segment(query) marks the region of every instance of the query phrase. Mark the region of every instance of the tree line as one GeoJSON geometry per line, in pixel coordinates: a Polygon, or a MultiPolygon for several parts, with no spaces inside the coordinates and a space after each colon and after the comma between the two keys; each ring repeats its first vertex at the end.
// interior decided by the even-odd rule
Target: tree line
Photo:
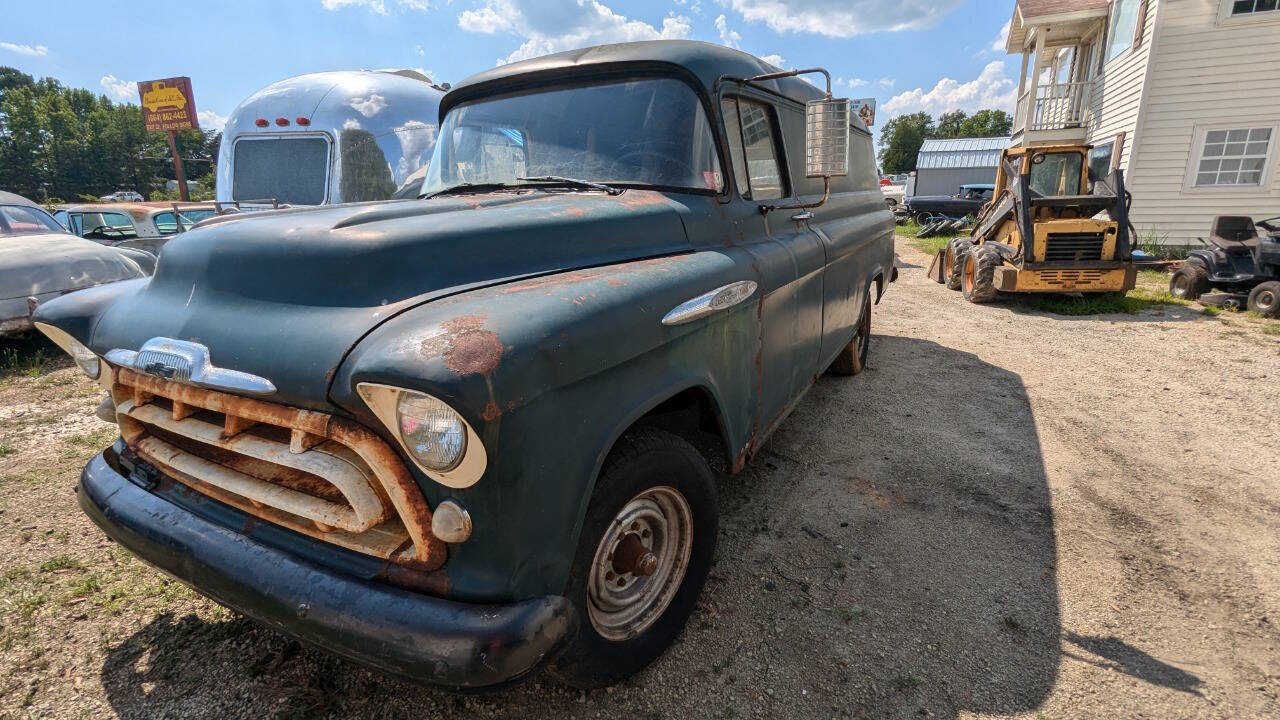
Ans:
{"type": "Polygon", "coordinates": [[[1001,110],[981,110],[970,116],[961,109],[940,115],[936,122],[929,113],[921,112],[895,117],[886,124],[881,134],[879,155],[882,171],[887,174],[908,172],[916,169],[917,157],[923,142],[928,139],[1004,137],[1010,135],[1012,128],[1012,116],[1001,110]]]}
{"type": "MultiPolygon", "coordinates": [[[[67,88],[51,77],[38,80],[13,68],[0,66],[0,188],[44,203],[93,199],[120,190],[134,190],[149,198],[166,198],[165,181],[174,178],[172,159],[165,133],[146,133],[139,105],[128,103],[115,103],[86,89],[67,88]]],[[[209,187],[221,133],[212,131],[189,130],[178,133],[177,144],[189,181],[203,180],[202,185],[209,187]]]]}

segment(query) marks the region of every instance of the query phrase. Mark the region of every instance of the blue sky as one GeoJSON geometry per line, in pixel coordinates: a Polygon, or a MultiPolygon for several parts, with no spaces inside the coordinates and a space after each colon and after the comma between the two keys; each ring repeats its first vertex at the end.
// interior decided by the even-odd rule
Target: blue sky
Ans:
{"type": "Polygon", "coordinates": [[[439,82],[453,82],[503,61],[607,42],[664,37],[682,37],[729,44],[789,67],[826,66],[840,81],[836,94],[879,99],[879,125],[892,115],[923,109],[936,114],[950,109],[1013,108],[1017,61],[995,47],[1012,13],[1013,0],[255,0],[222,0],[212,4],[136,0],[123,4],[45,0],[38,2],[7,2],[0,30],[0,62],[36,76],[52,76],[70,86],[90,88],[118,100],[137,102],[135,81],[179,75],[191,76],[203,125],[216,127],[248,94],[273,81],[305,72],[336,69],[405,67],[422,69],[439,82]]]}

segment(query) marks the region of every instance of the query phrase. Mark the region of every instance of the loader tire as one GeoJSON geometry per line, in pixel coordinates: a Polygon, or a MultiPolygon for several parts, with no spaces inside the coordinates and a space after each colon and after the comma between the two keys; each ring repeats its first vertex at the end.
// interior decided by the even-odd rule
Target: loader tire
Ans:
{"type": "Polygon", "coordinates": [[[952,240],[947,247],[947,251],[943,263],[944,276],[947,287],[952,290],[960,290],[964,259],[973,248],[973,244],[969,238],[958,237],[952,240]]]}
{"type": "Polygon", "coordinates": [[[1206,269],[1198,263],[1192,262],[1187,262],[1173,274],[1170,283],[1169,291],[1174,297],[1187,300],[1196,300],[1209,289],[1208,274],[1206,269]]]}
{"type": "Polygon", "coordinates": [[[993,248],[981,244],[967,254],[963,267],[962,290],[965,299],[974,303],[984,303],[995,299],[997,295],[994,283],[995,270],[1004,262],[998,252],[993,248]]]}

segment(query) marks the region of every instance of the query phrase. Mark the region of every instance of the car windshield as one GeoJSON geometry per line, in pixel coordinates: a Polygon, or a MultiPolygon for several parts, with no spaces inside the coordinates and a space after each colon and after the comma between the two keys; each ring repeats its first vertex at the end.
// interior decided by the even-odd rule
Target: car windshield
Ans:
{"type": "Polygon", "coordinates": [[[33,207],[16,205],[0,205],[0,236],[55,233],[65,234],[66,230],[44,211],[33,207]]]}
{"type": "Polygon", "coordinates": [[[1079,152],[1041,153],[1033,157],[1030,178],[1030,187],[1035,192],[1045,197],[1077,195],[1081,194],[1082,172],[1084,156],[1079,152]]]}
{"type": "Polygon", "coordinates": [[[615,185],[639,185],[718,192],[724,185],[712,131],[697,95],[685,83],[674,79],[652,78],[543,90],[475,101],[456,106],[447,113],[421,192],[425,195],[464,185],[524,185],[522,179],[548,176],[615,185]]]}

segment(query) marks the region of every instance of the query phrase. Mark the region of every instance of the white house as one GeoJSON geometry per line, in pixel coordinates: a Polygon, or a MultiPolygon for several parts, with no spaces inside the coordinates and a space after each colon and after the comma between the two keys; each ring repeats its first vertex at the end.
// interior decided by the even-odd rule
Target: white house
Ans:
{"type": "Polygon", "coordinates": [[[1256,220],[1280,215],[1280,6],[1277,0],[1016,0],[1007,43],[1008,53],[1021,55],[1023,65],[1014,124],[1014,143],[1086,142],[1096,146],[1094,161],[1099,170],[1109,162],[1125,170],[1127,187],[1134,197],[1131,218],[1141,235],[1153,234],[1171,244],[1198,244],[1194,238],[1207,236],[1212,216],[1223,214],[1252,215],[1256,220]]]}

